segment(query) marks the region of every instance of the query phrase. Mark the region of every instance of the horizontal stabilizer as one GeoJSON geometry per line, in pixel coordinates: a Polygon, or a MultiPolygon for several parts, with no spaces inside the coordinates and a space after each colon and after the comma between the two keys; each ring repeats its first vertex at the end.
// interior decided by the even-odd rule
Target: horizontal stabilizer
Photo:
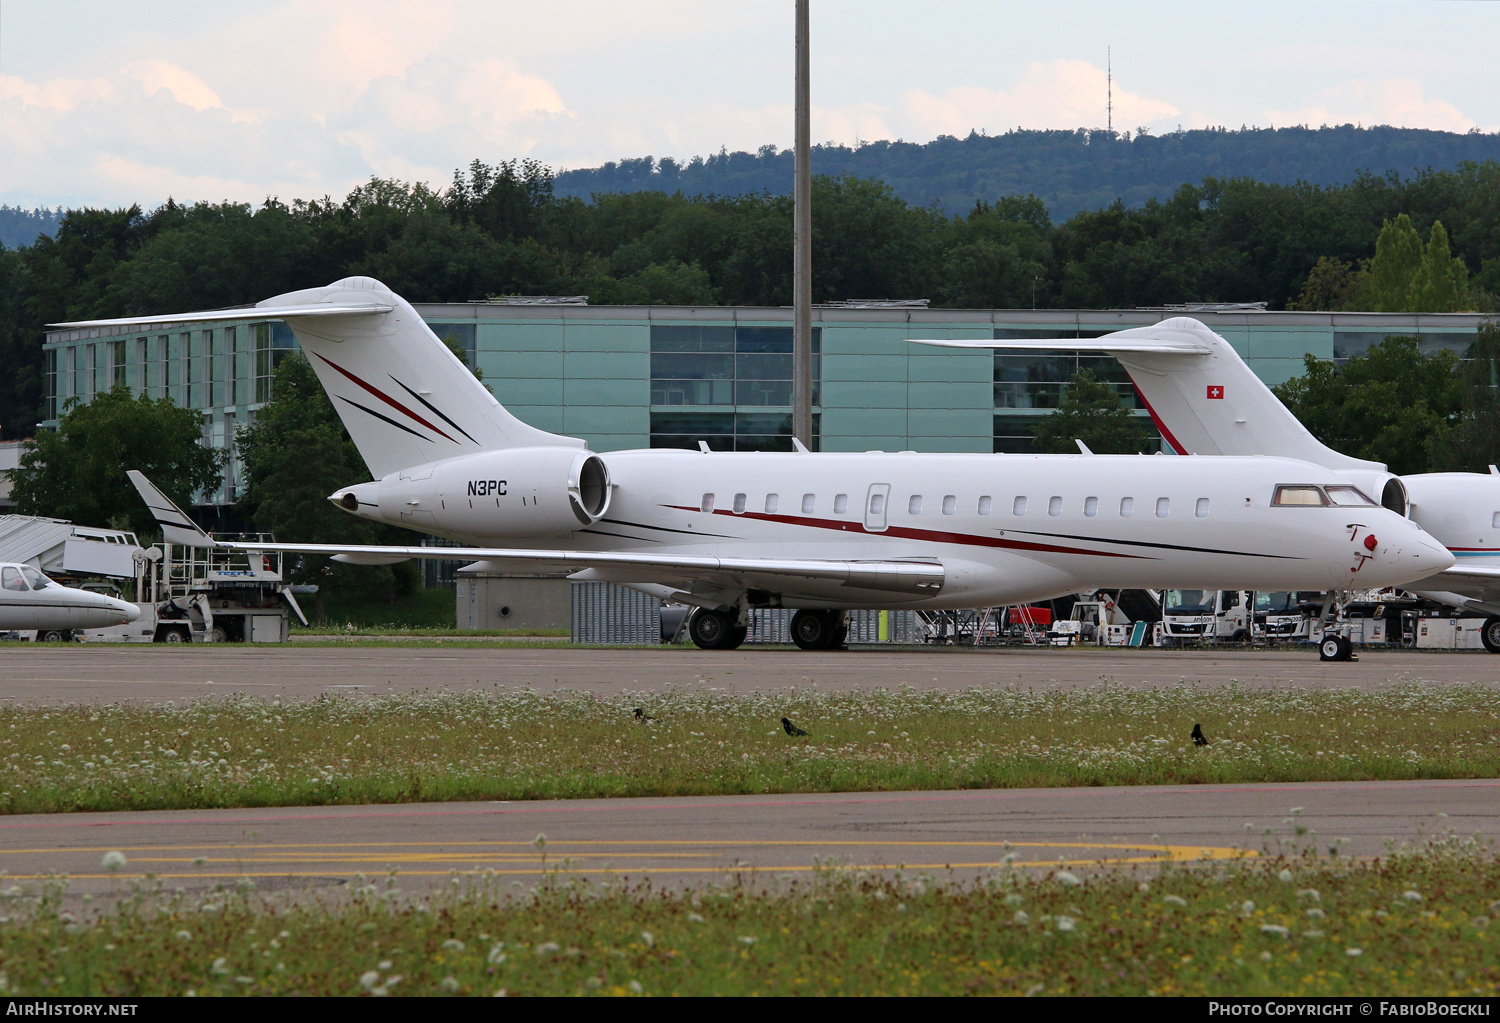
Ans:
{"type": "Polygon", "coordinates": [[[121,325],[142,325],[280,319],[290,317],[316,317],[373,315],[391,312],[395,307],[388,304],[313,304],[298,306],[264,306],[140,317],[132,317],[53,323],[51,327],[68,328],[99,327],[121,325]]]}
{"type": "Polygon", "coordinates": [[[216,542],[184,513],[140,472],[136,470],[128,470],[127,474],[163,531],[163,538],[168,543],[197,547],[214,547],[216,542]]]}
{"type": "Polygon", "coordinates": [[[274,550],[293,553],[357,556],[362,564],[391,563],[372,559],[429,559],[535,563],[556,568],[589,569],[646,569],[655,577],[678,574],[683,578],[719,577],[764,582],[768,580],[816,580],[859,589],[936,596],[946,582],[942,564],[932,561],[852,561],[776,558],[727,558],[711,556],[634,553],[447,547],[375,546],[220,542],[221,547],[253,551],[274,550]]]}
{"type": "Polygon", "coordinates": [[[1050,338],[987,340],[962,340],[912,339],[912,343],[938,347],[990,350],[1028,350],[1041,349],[1107,353],[1130,352],[1173,355],[1205,355],[1211,352],[1210,347],[1191,342],[1157,341],[1110,341],[1107,335],[1097,339],[1050,338]]]}

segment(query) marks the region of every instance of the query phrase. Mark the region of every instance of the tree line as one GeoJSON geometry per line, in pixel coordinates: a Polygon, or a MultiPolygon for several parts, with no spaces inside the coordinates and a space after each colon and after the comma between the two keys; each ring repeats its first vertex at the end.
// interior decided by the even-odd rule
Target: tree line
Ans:
{"type": "MultiPolygon", "coordinates": [[[[217,203],[67,211],[53,236],[0,255],[0,431],[7,437],[29,436],[42,415],[42,337],[46,322],[234,306],[356,274],[374,275],[414,302],[459,301],[506,294],[583,294],[600,303],[786,305],[792,300],[791,198],[761,193],[729,197],[648,191],[594,195],[591,201],[557,195],[551,170],[533,161],[473,162],[446,189],[376,178],[342,199],[217,203]]],[[[1000,195],[954,217],[902,199],[884,182],[846,175],[814,178],[814,300],[927,297],[938,307],[1113,308],[1200,301],[1268,301],[1272,307],[1340,308],[1358,289],[1347,280],[1389,264],[1401,273],[1427,272],[1429,284],[1406,284],[1405,309],[1441,291],[1450,308],[1495,309],[1500,285],[1500,162],[1489,161],[1411,176],[1362,174],[1342,185],[1281,184],[1210,177],[1134,209],[1120,201],[1056,222],[1036,195],[1000,195]],[[1401,235],[1383,263],[1378,245],[1383,230],[1401,235]],[[1429,286],[1444,251],[1446,290],[1429,286]],[[1330,266],[1345,276],[1319,290],[1330,266]]]]}

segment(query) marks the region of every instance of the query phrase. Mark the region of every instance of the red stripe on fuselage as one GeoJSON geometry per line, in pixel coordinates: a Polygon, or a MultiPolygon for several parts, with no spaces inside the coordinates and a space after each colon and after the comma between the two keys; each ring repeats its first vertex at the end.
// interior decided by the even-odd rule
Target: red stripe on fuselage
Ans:
{"type": "Polygon", "coordinates": [[[459,442],[402,404],[325,357],[318,354],[317,357],[365,390],[412,419],[453,443],[459,442]]]}
{"type": "MultiPolygon", "coordinates": [[[[892,536],[904,539],[1050,553],[1097,556],[1143,560],[1157,560],[1147,556],[1072,548],[1040,543],[941,531],[892,526],[883,531],[865,531],[860,521],[846,522],[797,516],[753,512],[735,513],[723,508],[709,514],[746,518],[755,520],[843,531],[854,530],[869,536],[892,536]]],[[[663,506],[676,510],[702,513],[700,508],[689,506],[663,506]]]]}
{"type": "Polygon", "coordinates": [[[1180,456],[1188,453],[1185,447],[1178,441],[1153,408],[1138,385],[1128,371],[1126,376],[1130,376],[1133,387],[1153,422],[1162,436],[1180,456]]]}

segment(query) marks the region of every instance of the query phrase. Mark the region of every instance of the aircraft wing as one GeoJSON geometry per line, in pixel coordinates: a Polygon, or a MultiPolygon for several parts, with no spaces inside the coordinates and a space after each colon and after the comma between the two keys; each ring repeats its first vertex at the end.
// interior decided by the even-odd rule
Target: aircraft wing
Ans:
{"type": "Polygon", "coordinates": [[[945,580],[943,565],[935,561],[913,560],[852,561],[827,559],[745,558],[637,552],[606,552],[469,547],[382,546],[238,542],[219,542],[217,546],[240,550],[335,555],[350,563],[387,564],[406,559],[435,559],[514,563],[580,570],[595,569],[645,582],[721,578],[753,581],[757,588],[784,589],[790,584],[817,582],[851,588],[932,596],[940,592],[945,580]]]}
{"type": "Polygon", "coordinates": [[[912,343],[938,347],[995,350],[1027,350],[1040,349],[1106,353],[1126,352],[1177,355],[1202,355],[1211,353],[1211,348],[1188,341],[1110,341],[1107,335],[1101,338],[1088,339],[1066,338],[1048,338],[985,340],[911,339],[912,343]]]}
{"type": "Polygon", "coordinates": [[[1478,586],[1500,589],[1500,566],[1483,566],[1458,564],[1435,576],[1430,581],[1438,581],[1450,584],[1478,586]]]}

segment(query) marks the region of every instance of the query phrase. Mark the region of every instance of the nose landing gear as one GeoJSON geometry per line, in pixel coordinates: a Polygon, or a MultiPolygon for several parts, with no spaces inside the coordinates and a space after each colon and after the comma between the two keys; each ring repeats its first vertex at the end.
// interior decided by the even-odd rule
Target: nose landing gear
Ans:
{"type": "Polygon", "coordinates": [[[1357,660],[1357,656],[1353,652],[1353,646],[1351,641],[1348,637],[1336,635],[1326,635],[1320,643],[1319,648],[1320,661],[1350,661],[1357,660]]]}

